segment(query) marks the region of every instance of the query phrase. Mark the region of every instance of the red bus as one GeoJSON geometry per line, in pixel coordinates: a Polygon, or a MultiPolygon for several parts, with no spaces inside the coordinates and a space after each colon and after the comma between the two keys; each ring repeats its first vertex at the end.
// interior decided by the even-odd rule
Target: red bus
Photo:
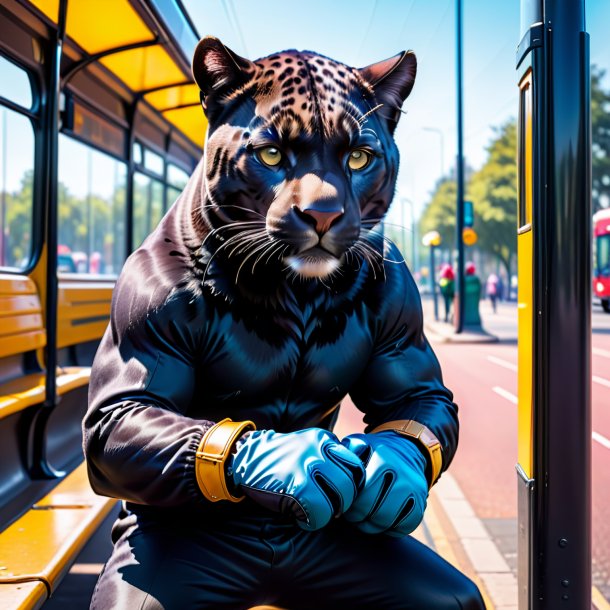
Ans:
{"type": "Polygon", "coordinates": [[[595,296],[600,298],[602,306],[605,312],[610,313],[610,208],[596,212],[593,217],[593,227],[596,251],[593,281],[593,288],[595,296]]]}

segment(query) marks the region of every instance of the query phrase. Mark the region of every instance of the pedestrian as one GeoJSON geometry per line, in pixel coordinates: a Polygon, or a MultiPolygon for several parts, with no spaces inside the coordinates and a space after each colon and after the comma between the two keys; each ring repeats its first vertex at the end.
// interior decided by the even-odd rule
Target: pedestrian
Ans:
{"type": "Polygon", "coordinates": [[[497,311],[497,302],[499,291],[499,278],[495,273],[491,273],[488,277],[486,284],[486,294],[489,299],[494,313],[498,312],[497,311]]]}
{"type": "Polygon", "coordinates": [[[445,312],[445,322],[451,321],[452,317],[452,305],[455,293],[455,274],[451,264],[445,264],[441,267],[439,284],[440,290],[444,300],[445,312]]]}

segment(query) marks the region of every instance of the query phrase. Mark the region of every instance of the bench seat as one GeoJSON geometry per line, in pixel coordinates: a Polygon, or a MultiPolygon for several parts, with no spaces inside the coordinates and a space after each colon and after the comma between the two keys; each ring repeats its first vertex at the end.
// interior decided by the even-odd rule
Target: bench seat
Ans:
{"type": "MultiPolygon", "coordinates": [[[[27,407],[42,403],[45,398],[45,376],[41,373],[32,373],[0,385],[0,419],[23,410],[27,407]]],[[[86,386],[89,382],[91,367],[65,367],[57,369],[57,394],[61,395],[79,387],[86,386]]]]}
{"type": "Polygon", "coordinates": [[[21,517],[0,534],[0,608],[9,610],[38,608],[55,590],[84,546],[117,502],[113,499],[98,496],[91,490],[86,473],[86,465],[82,463],[50,492],[21,517]]]}

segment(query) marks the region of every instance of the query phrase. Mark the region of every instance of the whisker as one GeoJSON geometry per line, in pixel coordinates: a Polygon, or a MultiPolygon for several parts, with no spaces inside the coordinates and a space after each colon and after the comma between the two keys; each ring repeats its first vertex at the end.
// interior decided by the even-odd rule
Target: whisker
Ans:
{"type": "Polygon", "coordinates": [[[234,204],[221,204],[214,203],[210,204],[200,205],[200,209],[213,208],[233,208],[248,212],[254,214],[266,220],[266,217],[262,214],[256,211],[243,206],[239,206],[234,204]]]}
{"type": "Polygon", "coordinates": [[[364,121],[365,121],[367,117],[385,105],[381,103],[367,111],[366,113],[362,115],[358,121],[361,126],[364,121]]]}

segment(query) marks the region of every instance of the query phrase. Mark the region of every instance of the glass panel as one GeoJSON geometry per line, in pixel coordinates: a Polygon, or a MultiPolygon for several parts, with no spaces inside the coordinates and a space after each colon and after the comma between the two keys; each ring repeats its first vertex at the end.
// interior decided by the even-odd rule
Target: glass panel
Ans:
{"type": "Polygon", "coordinates": [[[118,274],[125,259],[126,183],[126,165],[65,135],[60,135],[59,146],[59,166],[58,271],[65,273],[118,274]]]}
{"type": "Polygon", "coordinates": [[[597,238],[597,263],[598,275],[602,277],[610,277],[610,235],[602,235],[597,238]]]}
{"type": "Polygon", "coordinates": [[[0,56],[0,95],[13,102],[29,109],[32,105],[32,94],[30,81],[28,75],[25,71],[2,56],[0,56]]]}
{"type": "Polygon", "coordinates": [[[120,157],[124,157],[126,134],[124,130],[104,120],[96,114],[77,103],[74,108],[74,122],[73,129],[75,134],[107,151],[120,157]]]}
{"type": "Polygon", "coordinates": [[[142,165],[143,161],[143,152],[141,143],[135,142],[133,146],[133,160],[134,164],[138,165],[142,165]]]}
{"type": "Polygon", "coordinates": [[[163,187],[162,183],[138,172],[134,174],[134,212],[133,225],[134,229],[133,240],[133,244],[134,248],[139,247],[147,236],[154,230],[161,219],[164,211],[163,198],[163,187]]]}
{"type": "Polygon", "coordinates": [[[163,174],[164,168],[164,161],[163,157],[155,153],[148,149],[145,149],[144,158],[144,165],[146,169],[160,176],[164,175],[163,174]]]}
{"type": "Polygon", "coordinates": [[[34,135],[32,126],[28,118],[4,107],[0,107],[0,266],[21,269],[27,266],[32,253],[34,157],[34,135]]]}
{"type": "Polygon", "coordinates": [[[189,179],[189,174],[182,169],[172,164],[168,164],[167,180],[168,184],[172,185],[178,189],[183,189],[186,185],[189,179]]]}
{"type": "Polygon", "coordinates": [[[170,186],[168,186],[167,189],[167,209],[169,209],[175,202],[182,192],[181,190],[170,186]]]}

